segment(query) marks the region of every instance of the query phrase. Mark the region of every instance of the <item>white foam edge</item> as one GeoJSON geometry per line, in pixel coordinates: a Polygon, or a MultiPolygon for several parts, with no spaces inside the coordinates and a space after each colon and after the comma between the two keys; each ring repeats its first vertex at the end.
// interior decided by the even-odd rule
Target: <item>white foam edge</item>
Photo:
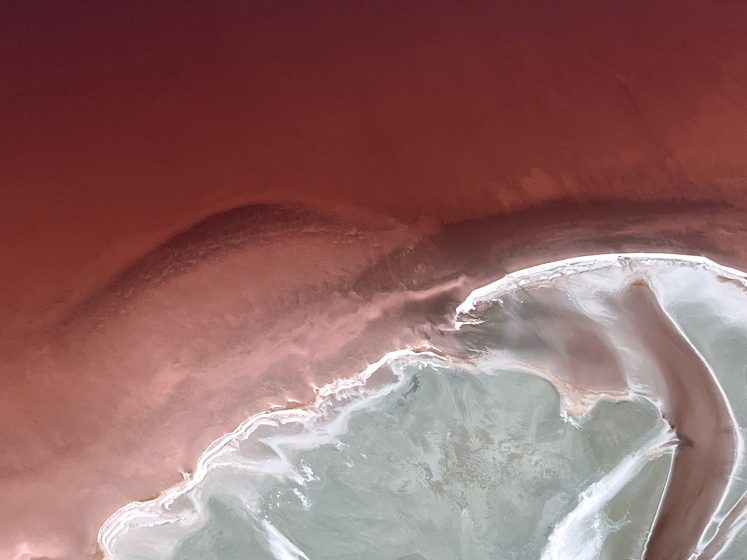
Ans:
{"type": "Polygon", "coordinates": [[[719,551],[713,556],[714,560],[722,560],[723,553],[726,553],[736,540],[741,534],[741,531],[747,527],[747,514],[743,515],[742,514],[728,531],[727,537],[719,551]]]}
{"type": "MultiPolygon", "coordinates": [[[[271,422],[282,424],[308,421],[310,417],[320,415],[326,407],[333,404],[333,399],[339,400],[340,394],[344,391],[364,386],[369,378],[380,368],[403,360],[412,359],[419,364],[426,358],[431,366],[445,363],[445,359],[432,352],[417,352],[406,348],[388,353],[356,375],[349,378],[339,379],[319,389],[315,401],[307,408],[282,409],[263,412],[252,416],[243,422],[234,430],[213,441],[200,456],[192,476],[169,488],[152,500],[131,502],[116,511],[103,523],[98,533],[98,544],[106,560],[115,558],[114,547],[116,540],[127,532],[131,524],[136,522],[141,526],[153,526],[180,522],[184,520],[182,516],[177,514],[165,517],[164,512],[178,498],[187,495],[202,482],[213,467],[222,465],[220,458],[225,452],[231,450],[231,445],[236,441],[245,439],[258,428],[271,422]]],[[[369,397],[376,397],[395,388],[398,383],[389,383],[377,391],[373,391],[369,397]]]]}
{"type": "Polygon", "coordinates": [[[480,304],[493,304],[502,296],[528,285],[609,267],[624,268],[639,264],[647,265],[678,264],[703,267],[747,286],[747,273],[717,263],[706,257],[669,253],[606,253],[588,255],[568,258],[523,269],[506,275],[496,281],[476,289],[456,308],[455,326],[458,330],[465,324],[478,324],[483,321],[473,315],[480,304]]]}

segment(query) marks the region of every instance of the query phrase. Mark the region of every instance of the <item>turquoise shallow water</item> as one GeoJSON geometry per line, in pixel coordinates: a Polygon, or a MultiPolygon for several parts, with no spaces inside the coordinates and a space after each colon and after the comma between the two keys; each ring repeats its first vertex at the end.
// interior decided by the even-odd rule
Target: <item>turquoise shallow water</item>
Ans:
{"type": "MultiPolygon", "coordinates": [[[[741,431],[747,426],[747,322],[744,290],[734,283],[720,281],[711,269],[680,263],[643,261],[536,280],[494,293],[471,324],[455,335],[458,354],[393,352],[361,376],[323,388],[316,407],[260,415],[208,451],[189,486],[167,492],[160,501],[132,505],[113,516],[101,531],[106,555],[127,560],[186,559],[360,559],[435,560],[460,558],[523,559],[640,558],[663,495],[675,448],[670,430],[651,397],[635,393],[636,382],[652,366],[637,349],[635,338],[615,316],[618,290],[632,279],[645,278],[655,290],[660,303],[712,369],[728,397],[741,431]],[[589,393],[576,412],[579,393],[563,383],[577,371],[598,378],[604,368],[628,375],[633,391],[589,393]],[[607,345],[605,352],[592,351],[591,343],[607,345]]],[[[740,463],[719,512],[724,515],[747,489],[740,463]]],[[[719,558],[738,559],[740,535],[719,558]]]]}

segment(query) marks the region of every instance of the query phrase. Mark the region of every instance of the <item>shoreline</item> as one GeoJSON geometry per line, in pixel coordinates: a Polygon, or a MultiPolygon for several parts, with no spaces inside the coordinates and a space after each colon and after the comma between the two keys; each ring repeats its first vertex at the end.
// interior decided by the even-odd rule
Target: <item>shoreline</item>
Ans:
{"type": "MultiPolygon", "coordinates": [[[[283,419],[320,413],[328,398],[340,391],[354,387],[362,387],[374,372],[394,360],[422,355],[442,359],[440,355],[427,350],[417,351],[408,348],[389,352],[362,371],[350,377],[338,379],[319,389],[314,402],[286,408],[261,412],[246,419],[235,429],[212,442],[199,458],[193,473],[182,482],[163,491],[154,500],[129,503],[112,514],[99,529],[97,538],[103,558],[113,560],[112,543],[127,530],[127,525],[140,517],[157,516],[156,510],[170,505],[179,497],[188,493],[204,479],[211,467],[211,462],[220,455],[221,450],[250,433],[266,419],[276,419],[283,423],[283,419]]],[[[453,323],[458,331],[464,324],[477,324],[481,321],[475,315],[476,309],[486,310],[480,305],[491,305],[502,296],[523,288],[560,278],[613,267],[625,269],[640,264],[644,266],[677,265],[700,268],[716,276],[740,282],[743,289],[747,286],[747,273],[720,264],[708,258],[689,255],[665,253],[608,253],[567,258],[513,272],[491,283],[473,290],[455,310],[453,323]]],[[[675,467],[673,462],[653,526],[655,531],[663,507],[668,503],[671,480],[675,467]]],[[[735,466],[713,512],[708,515],[710,522],[723,505],[729,486],[737,474],[735,466]]],[[[721,392],[732,421],[737,425],[727,398],[717,379],[711,372],[715,384],[721,392]]],[[[741,462],[744,445],[739,436],[736,441],[736,460],[741,462]]],[[[654,400],[657,395],[648,395],[649,399],[665,417],[668,413],[654,400]]],[[[719,525],[711,540],[716,543],[723,527],[719,525]]],[[[624,401],[647,395],[634,391],[624,401]]],[[[563,387],[548,379],[562,396],[563,387]]],[[[676,330],[683,341],[687,341],[682,330],[676,330]]],[[[738,524],[741,518],[737,516],[730,525],[738,524]]],[[[698,351],[688,342],[691,351],[698,351]]],[[[677,325],[670,317],[672,325],[677,325]]]]}
{"type": "Polygon", "coordinates": [[[270,246],[248,246],[219,258],[209,256],[158,287],[130,286],[128,298],[119,299],[119,291],[97,293],[98,308],[44,334],[45,338],[26,338],[27,351],[6,365],[8,371],[21,369],[30,373],[15,379],[13,406],[4,410],[8,426],[30,426],[29,413],[40,423],[31,448],[14,442],[24,434],[23,429],[5,433],[6,446],[17,451],[6,458],[6,503],[0,540],[8,544],[0,553],[23,560],[37,556],[75,560],[93,553],[96,531],[117,506],[148,496],[177,483],[211,442],[256,412],[313,399],[313,389],[364,367],[390,350],[441,340],[458,304],[465,300],[472,286],[486,285],[509,272],[580,254],[647,251],[701,254],[730,266],[747,265],[744,224],[747,210],[740,208],[610,204],[540,206],[520,213],[442,226],[425,234],[394,228],[370,235],[359,222],[360,235],[341,245],[328,232],[309,245],[305,233],[276,237],[270,246]],[[254,262],[261,262],[272,273],[266,282],[259,283],[254,262]],[[37,378],[58,397],[47,403],[44,386],[30,384],[37,378]],[[280,361],[275,353],[278,343],[292,350],[280,361]],[[33,404],[25,405],[26,395],[37,395],[33,404]],[[47,503],[43,510],[33,504],[47,503]]]}

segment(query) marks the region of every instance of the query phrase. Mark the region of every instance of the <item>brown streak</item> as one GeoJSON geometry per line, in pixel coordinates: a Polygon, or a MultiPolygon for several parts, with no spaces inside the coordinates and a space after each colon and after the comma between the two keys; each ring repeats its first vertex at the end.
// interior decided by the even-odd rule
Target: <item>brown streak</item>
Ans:
{"type": "Polygon", "coordinates": [[[716,510],[728,484],[728,478],[718,474],[732,472],[737,442],[734,431],[734,423],[725,399],[707,366],[673,325],[659,304],[654,293],[648,285],[637,282],[628,289],[626,310],[635,318],[636,327],[651,353],[667,394],[657,396],[663,399],[663,412],[682,442],[676,450],[668,485],[644,555],[645,560],[687,559],[696,548],[699,540],[716,510]]]}

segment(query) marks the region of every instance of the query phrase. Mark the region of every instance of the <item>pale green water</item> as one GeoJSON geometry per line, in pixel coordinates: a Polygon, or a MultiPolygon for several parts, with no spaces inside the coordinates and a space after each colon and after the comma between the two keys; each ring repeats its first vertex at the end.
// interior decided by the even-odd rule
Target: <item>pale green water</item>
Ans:
{"type": "MultiPolygon", "coordinates": [[[[337,442],[298,454],[288,452],[297,471],[306,475],[304,482],[264,480],[259,484],[263,498],[254,518],[268,521],[310,558],[348,559],[414,558],[538,558],[555,523],[575,507],[579,493],[648,439],[660,420],[653,406],[643,402],[612,404],[598,406],[582,432],[559,419],[557,394],[548,382],[519,373],[475,374],[461,370],[408,367],[402,387],[351,417],[348,429],[337,442]]],[[[246,515],[231,496],[212,496],[209,521],[179,547],[173,557],[183,559],[272,558],[262,540],[262,529],[246,515]]],[[[652,519],[666,471],[659,470],[653,493],[631,487],[632,499],[638,506],[637,522],[652,519]]],[[[643,545],[635,536],[619,546],[634,553],[643,545]]]]}

